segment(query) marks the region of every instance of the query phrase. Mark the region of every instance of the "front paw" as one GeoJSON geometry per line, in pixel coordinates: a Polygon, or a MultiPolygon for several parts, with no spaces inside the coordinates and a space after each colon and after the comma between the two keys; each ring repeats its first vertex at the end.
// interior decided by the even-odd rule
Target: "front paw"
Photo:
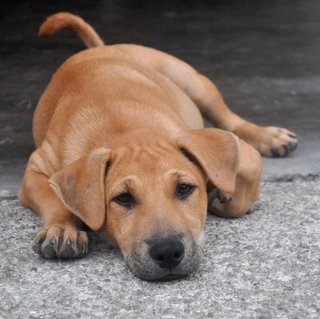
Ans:
{"type": "Polygon", "coordinates": [[[246,123],[238,128],[233,132],[247,142],[256,148],[263,156],[270,157],[285,157],[296,149],[298,144],[298,140],[296,134],[284,128],[275,127],[271,126],[267,127],[261,127],[251,123],[246,123]]]}
{"type": "Polygon", "coordinates": [[[73,259],[78,258],[85,257],[88,253],[88,237],[85,231],[80,231],[73,226],[67,225],[53,225],[46,228],[42,229],[37,233],[36,237],[32,246],[33,250],[41,256],[45,258],[73,259]]]}
{"type": "Polygon", "coordinates": [[[208,203],[209,207],[217,203],[221,204],[225,204],[231,201],[232,200],[232,196],[219,190],[218,188],[215,188],[209,192],[208,197],[208,203]]]}

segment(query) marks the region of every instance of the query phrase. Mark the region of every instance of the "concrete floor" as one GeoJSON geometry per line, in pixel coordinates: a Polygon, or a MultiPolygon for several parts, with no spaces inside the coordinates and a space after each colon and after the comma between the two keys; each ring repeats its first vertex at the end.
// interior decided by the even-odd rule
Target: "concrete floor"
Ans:
{"type": "Polygon", "coordinates": [[[15,200],[0,200],[0,215],[2,219],[0,226],[0,319],[74,319],[78,318],[89,319],[101,318],[124,319],[134,318],[141,319],[192,319],[196,318],[233,319],[318,319],[320,315],[320,274],[319,270],[320,254],[319,212],[320,192],[320,182],[295,181],[274,183],[268,182],[264,184],[261,198],[253,213],[240,219],[224,219],[210,215],[207,220],[205,232],[204,257],[199,270],[186,279],[171,282],[151,283],[142,281],[134,277],[126,267],[119,251],[112,248],[97,236],[90,236],[91,252],[86,258],[68,262],[49,261],[40,258],[34,254],[30,245],[35,232],[40,226],[40,221],[34,214],[19,206],[15,200]],[[301,198],[296,194],[304,194],[301,198]]]}
{"type": "Polygon", "coordinates": [[[5,222],[1,224],[0,266],[1,272],[0,297],[0,318],[100,318],[105,317],[206,318],[320,318],[319,276],[320,239],[317,234],[320,218],[316,208],[319,203],[320,147],[320,106],[320,2],[315,0],[293,1],[159,1],[80,1],[75,2],[17,1],[0,2],[0,181],[1,215],[5,222]],[[28,211],[21,208],[14,200],[28,156],[33,149],[31,129],[32,114],[38,99],[54,72],[65,59],[83,49],[83,45],[71,32],[63,31],[48,39],[36,39],[37,29],[46,16],[59,11],[70,11],[80,15],[93,25],[107,43],[137,43],[161,49],[187,61],[214,81],[222,92],[228,105],[239,114],[259,124],[283,126],[297,133],[300,141],[299,148],[287,159],[264,159],[263,195],[258,205],[258,213],[249,215],[241,220],[231,221],[209,217],[208,230],[217,231],[224,239],[211,246],[212,234],[208,236],[205,259],[201,270],[187,281],[160,285],[150,285],[136,280],[125,270],[123,261],[119,254],[93,239],[97,246],[88,258],[78,262],[61,265],[40,260],[30,251],[30,242],[39,225],[39,220],[28,211]],[[239,251],[235,248],[242,239],[250,242],[242,246],[239,251]],[[239,252],[248,257],[248,262],[239,260],[239,252]]]}

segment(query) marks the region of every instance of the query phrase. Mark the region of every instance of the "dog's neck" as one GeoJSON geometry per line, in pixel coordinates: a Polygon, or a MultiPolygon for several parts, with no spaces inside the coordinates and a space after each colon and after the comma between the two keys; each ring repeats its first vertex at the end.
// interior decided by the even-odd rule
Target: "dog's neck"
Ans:
{"type": "Polygon", "coordinates": [[[112,148],[116,148],[120,147],[124,145],[136,144],[145,145],[151,145],[159,142],[163,140],[167,141],[181,134],[181,130],[177,128],[176,130],[165,130],[167,129],[159,130],[155,130],[148,128],[139,128],[139,129],[128,131],[120,135],[109,141],[108,145],[103,145],[112,148]]]}

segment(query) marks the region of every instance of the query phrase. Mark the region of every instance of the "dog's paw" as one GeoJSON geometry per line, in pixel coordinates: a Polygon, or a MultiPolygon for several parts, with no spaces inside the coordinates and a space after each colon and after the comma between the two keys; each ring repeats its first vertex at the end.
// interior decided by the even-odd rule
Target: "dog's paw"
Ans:
{"type": "Polygon", "coordinates": [[[229,194],[223,192],[216,188],[215,188],[209,192],[208,195],[208,206],[216,204],[214,203],[225,204],[231,201],[232,200],[232,196],[229,194]]]}
{"type": "Polygon", "coordinates": [[[68,225],[52,225],[52,226],[42,229],[37,233],[36,237],[32,246],[33,250],[41,256],[45,258],[49,258],[72,259],[79,258],[83,257],[88,254],[88,237],[85,231],[80,231],[76,228],[72,226],[68,225]]]}
{"type": "Polygon", "coordinates": [[[251,123],[247,122],[236,129],[234,132],[237,135],[242,139],[256,148],[263,156],[270,157],[284,157],[296,149],[298,144],[298,140],[296,134],[284,128],[275,127],[271,126],[267,127],[261,127],[251,123]]]}

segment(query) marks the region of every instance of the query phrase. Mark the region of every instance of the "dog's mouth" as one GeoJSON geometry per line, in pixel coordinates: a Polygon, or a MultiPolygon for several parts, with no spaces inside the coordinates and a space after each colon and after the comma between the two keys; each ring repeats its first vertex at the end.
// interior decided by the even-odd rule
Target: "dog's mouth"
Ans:
{"type": "Polygon", "coordinates": [[[203,252],[200,246],[195,246],[191,249],[185,254],[184,258],[181,263],[177,266],[171,269],[166,269],[162,268],[158,265],[146,254],[142,254],[136,251],[133,255],[128,255],[124,254],[125,260],[128,267],[136,277],[146,281],[159,282],[179,280],[183,279],[198,269],[203,252]]]}
{"type": "Polygon", "coordinates": [[[171,281],[184,279],[184,278],[188,277],[188,274],[177,274],[172,273],[168,274],[160,278],[152,280],[150,281],[158,282],[171,281]]]}

